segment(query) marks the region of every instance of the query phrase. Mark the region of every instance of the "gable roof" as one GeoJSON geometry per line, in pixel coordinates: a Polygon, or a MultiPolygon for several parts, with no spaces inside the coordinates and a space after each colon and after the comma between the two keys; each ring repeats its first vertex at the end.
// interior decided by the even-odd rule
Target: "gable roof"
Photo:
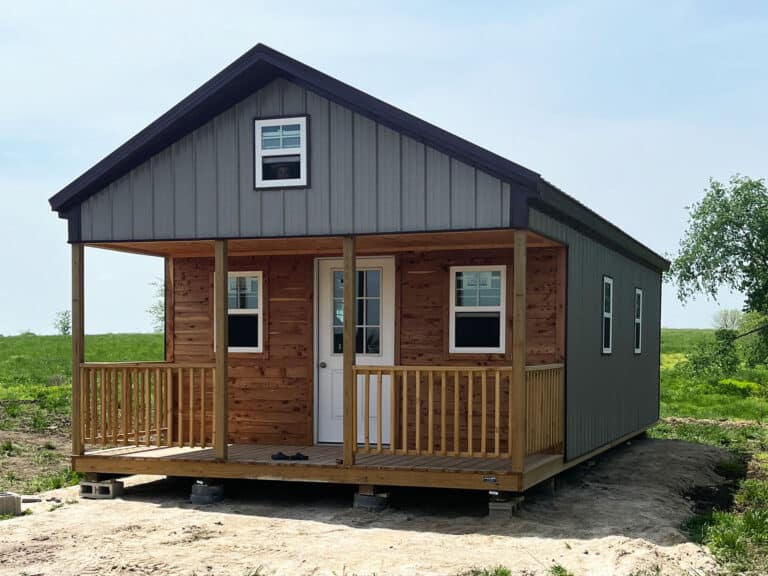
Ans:
{"type": "Polygon", "coordinates": [[[70,183],[49,199],[50,206],[62,217],[69,218],[73,210],[91,196],[170,145],[277,78],[282,77],[313,91],[326,98],[512,184],[519,201],[532,202],[590,232],[607,243],[658,270],[668,269],[669,262],[566,194],[545,181],[537,173],[418,118],[262,44],[258,44],[141,131],[70,183]]]}
{"type": "Polygon", "coordinates": [[[51,208],[60,213],[83,201],[120,176],[126,173],[164,148],[278,77],[283,77],[396,130],[425,143],[504,180],[520,184],[534,192],[539,177],[537,173],[418,118],[287,56],[263,44],[259,43],[136,135],[62,189],[50,199],[51,208]]]}

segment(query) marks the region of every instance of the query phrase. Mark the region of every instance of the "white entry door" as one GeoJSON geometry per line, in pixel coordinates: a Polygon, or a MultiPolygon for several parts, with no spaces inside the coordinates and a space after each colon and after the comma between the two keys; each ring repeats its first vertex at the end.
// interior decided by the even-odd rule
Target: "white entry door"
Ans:
{"type": "MultiPolygon", "coordinates": [[[[318,442],[339,443],[343,441],[343,261],[339,259],[318,259],[318,322],[317,326],[318,358],[316,397],[317,401],[316,425],[318,442]]],[[[394,365],[394,259],[390,257],[361,257],[356,260],[357,275],[356,338],[357,349],[356,365],[394,365]]],[[[390,377],[385,375],[382,379],[382,444],[388,444],[390,437],[390,377]]],[[[375,375],[370,377],[369,441],[377,443],[377,384],[375,375]]],[[[364,441],[364,379],[360,377],[357,383],[358,412],[357,417],[358,442],[364,441]]]]}

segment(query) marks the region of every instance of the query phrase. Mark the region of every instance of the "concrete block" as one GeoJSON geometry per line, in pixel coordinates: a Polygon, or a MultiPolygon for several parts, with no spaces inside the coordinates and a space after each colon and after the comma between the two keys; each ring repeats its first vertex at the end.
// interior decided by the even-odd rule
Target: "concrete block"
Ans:
{"type": "Polygon", "coordinates": [[[384,492],[372,494],[367,494],[358,492],[353,495],[353,507],[370,511],[378,512],[383,510],[387,507],[388,503],[389,494],[384,492]]]}
{"type": "Polygon", "coordinates": [[[12,515],[17,516],[21,514],[21,497],[15,493],[9,492],[0,492],[0,515],[12,515]]]}
{"type": "Polygon", "coordinates": [[[80,497],[86,499],[113,499],[123,494],[124,488],[123,482],[115,480],[109,480],[105,481],[82,481],[80,484],[80,497]]]}
{"type": "Polygon", "coordinates": [[[488,508],[490,518],[499,519],[509,519],[519,509],[523,502],[524,498],[522,495],[509,496],[496,494],[491,496],[489,499],[488,508]]]}
{"type": "Polygon", "coordinates": [[[224,496],[223,484],[219,483],[215,484],[199,483],[192,484],[190,499],[191,503],[197,505],[207,505],[223,501],[224,496]]]}

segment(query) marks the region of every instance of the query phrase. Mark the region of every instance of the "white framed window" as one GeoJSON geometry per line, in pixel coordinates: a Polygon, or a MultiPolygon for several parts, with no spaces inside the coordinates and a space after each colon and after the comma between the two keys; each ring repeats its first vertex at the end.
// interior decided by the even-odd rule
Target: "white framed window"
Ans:
{"type": "Polygon", "coordinates": [[[255,188],[308,186],[307,129],[307,116],[260,119],[254,120],[255,154],[254,165],[255,188]]]}
{"type": "Polygon", "coordinates": [[[643,291],[639,288],[635,288],[634,305],[634,353],[639,355],[642,351],[642,327],[643,305],[643,291]]]}
{"type": "Polygon", "coordinates": [[[263,352],[263,325],[262,302],[263,295],[262,272],[228,272],[228,337],[229,343],[228,352],[263,352]]]}
{"type": "Polygon", "coordinates": [[[450,267],[450,300],[449,353],[503,353],[505,349],[505,320],[506,266],[467,266],[467,267],[450,267]]]}
{"type": "Polygon", "coordinates": [[[612,354],[612,322],[613,300],[613,279],[608,276],[603,276],[602,301],[602,354],[612,354]]]}
{"type": "MultiPolygon", "coordinates": [[[[369,268],[357,271],[356,302],[355,314],[356,334],[356,354],[381,356],[382,320],[382,290],[381,285],[383,274],[382,268],[369,268]]],[[[343,270],[333,270],[333,299],[332,354],[337,355],[343,354],[344,290],[343,270]]]]}

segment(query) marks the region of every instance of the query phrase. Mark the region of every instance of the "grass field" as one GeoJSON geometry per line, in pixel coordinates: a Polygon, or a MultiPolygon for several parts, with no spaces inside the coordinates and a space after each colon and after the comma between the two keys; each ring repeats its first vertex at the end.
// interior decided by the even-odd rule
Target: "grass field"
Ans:
{"type": "MultiPolygon", "coordinates": [[[[714,341],[714,330],[678,330],[664,329],[662,334],[661,383],[661,413],[663,417],[677,417],[662,422],[650,432],[651,436],[712,444],[728,448],[733,454],[732,460],[721,463],[721,473],[732,479],[732,492],[717,507],[701,510],[684,528],[692,539],[708,545],[728,571],[738,572],[768,573],[768,428],[764,423],[768,418],[768,395],[761,391],[768,389],[768,369],[742,369],[732,376],[740,381],[760,380],[750,388],[694,380],[683,370],[688,356],[698,347],[714,341]],[[711,419],[704,422],[690,419],[711,419]]],[[[79,480],[68,468],[70,413],[70,345],[68,337],[24,335],[0,338],[0,490],[35,492],[75,483],[79,480]]],[[[163,336],[159,334],[109,334],[86,337],[86,359],[92,361],[162,360],[163,356],[163,336]]]]}

